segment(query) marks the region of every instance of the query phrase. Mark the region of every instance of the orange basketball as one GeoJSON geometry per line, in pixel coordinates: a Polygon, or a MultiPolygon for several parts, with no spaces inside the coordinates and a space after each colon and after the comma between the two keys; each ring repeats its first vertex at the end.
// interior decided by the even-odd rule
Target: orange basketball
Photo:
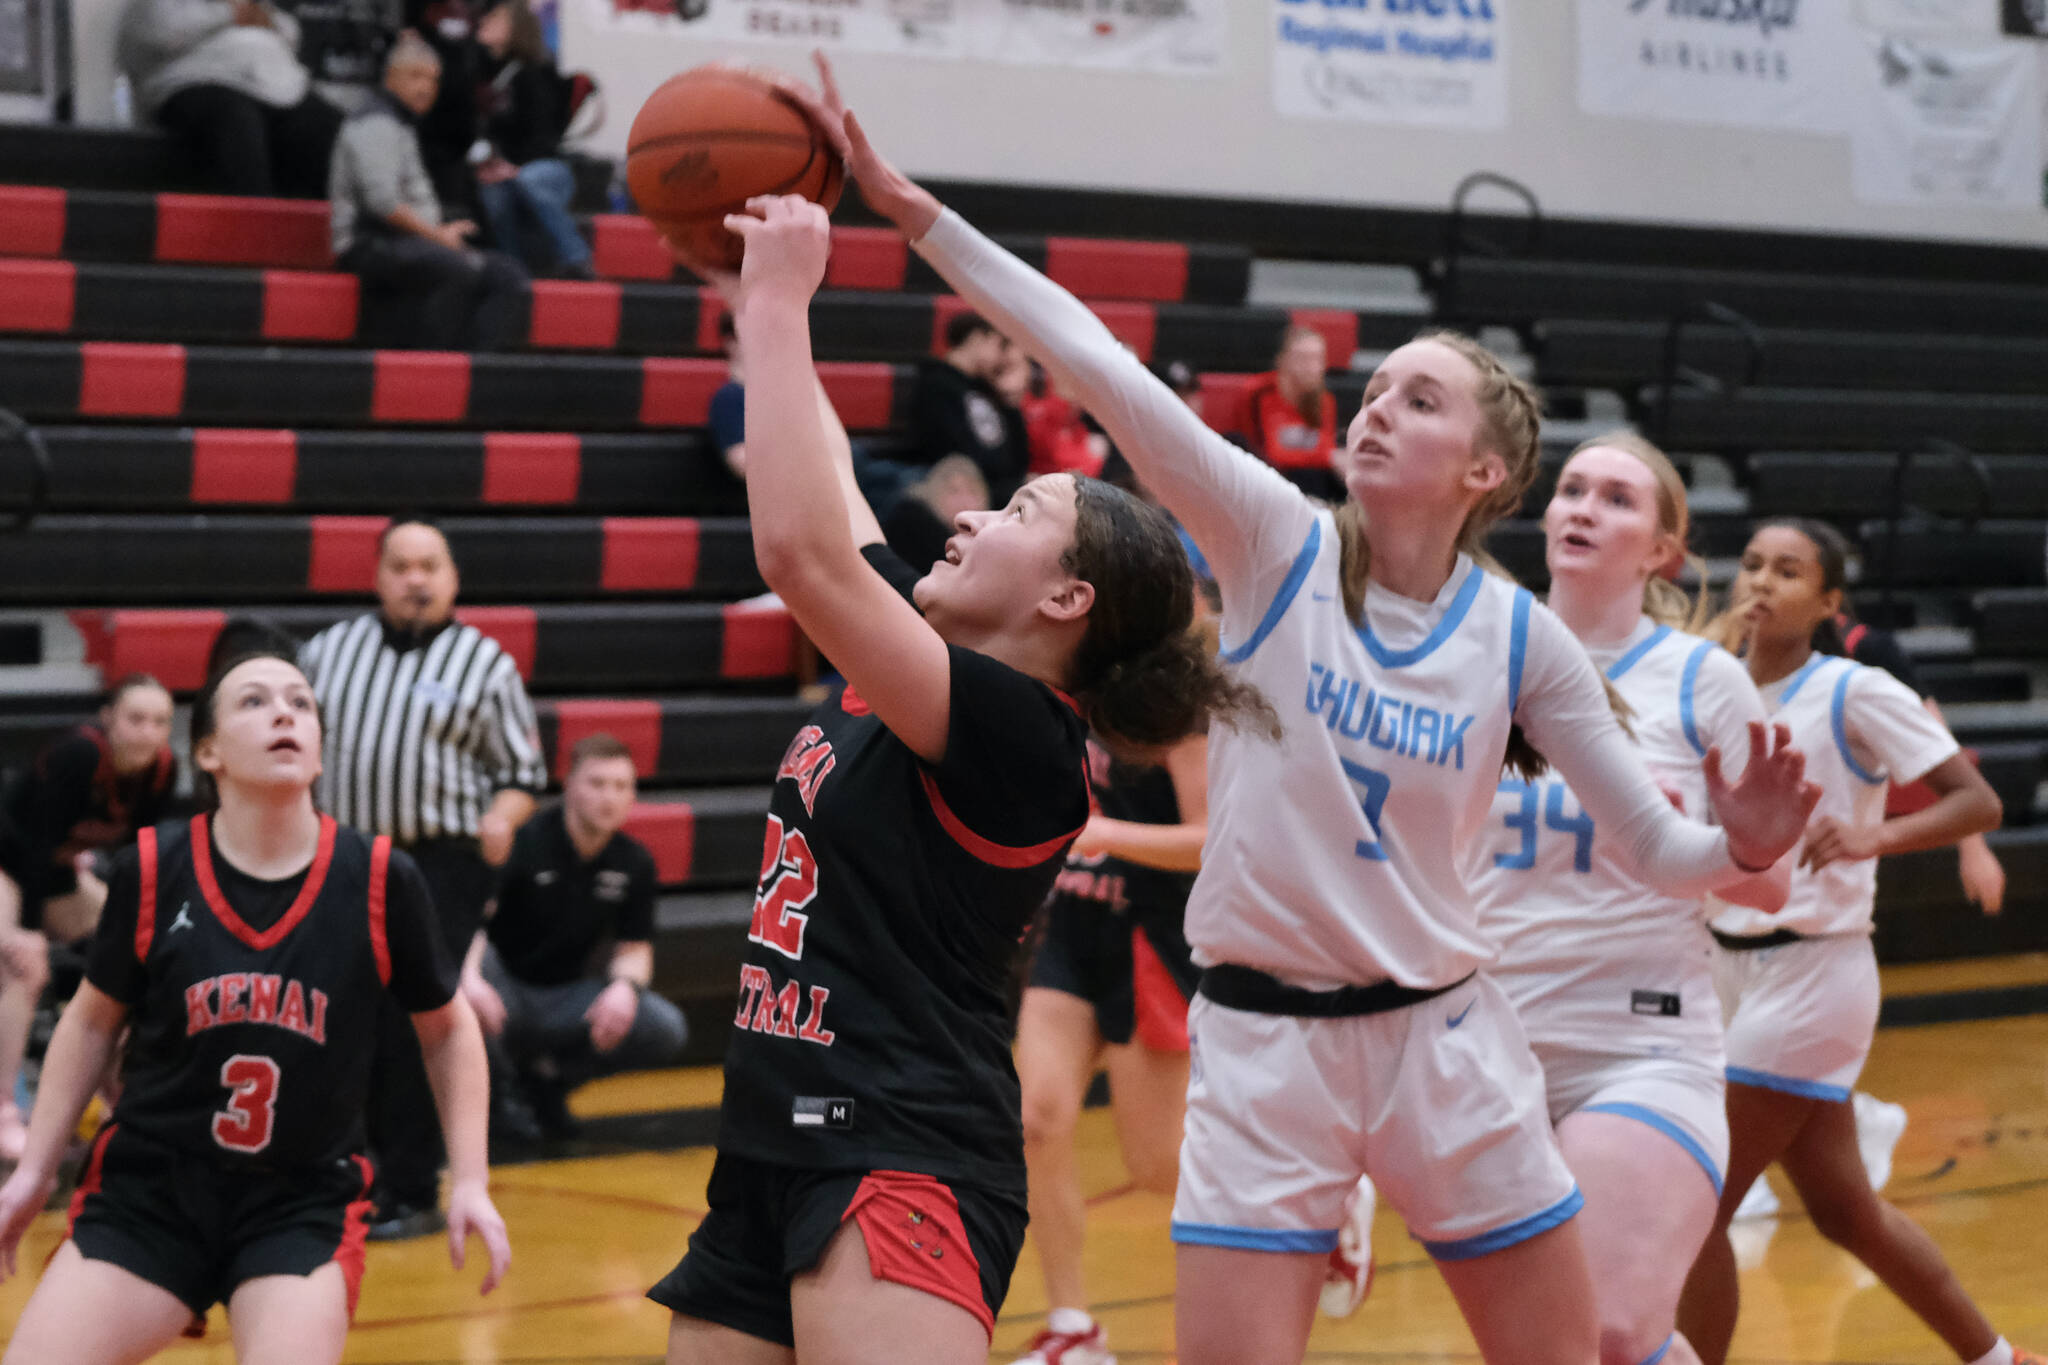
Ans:
{"type": "Polygon", "coordinates": [[[798,105],[763,78],[725,67],[702,66],[670,78],[650,95],[635,118],[628,137],[626,172],[628,188],[640,212],[691,259],[736,270],[740,264],[743,244],[721,224],[726,215],[741,210],[750,197],[766,194],[798,194],[833,209],[844,186],[844,166],[835,151],[813,128],[798,105]]]}

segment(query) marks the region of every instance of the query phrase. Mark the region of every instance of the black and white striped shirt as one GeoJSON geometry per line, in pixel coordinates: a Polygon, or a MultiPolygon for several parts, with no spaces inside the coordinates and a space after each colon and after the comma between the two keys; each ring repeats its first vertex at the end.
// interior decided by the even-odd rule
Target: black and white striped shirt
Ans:
{"type": "Polygon", "coordinates": [[[322,808],[346,825],[393,837],[400,845],[440,837],[473,837],[495,793],[508,787],[542,790],[548,778],[533,711],[512,657],[473,626],[452,622],[422,643],[399,647],[376,612],[329,627],[301,648],[300,663],[321,706],[326,726],[323,773],[316,790],[322,808]]]}

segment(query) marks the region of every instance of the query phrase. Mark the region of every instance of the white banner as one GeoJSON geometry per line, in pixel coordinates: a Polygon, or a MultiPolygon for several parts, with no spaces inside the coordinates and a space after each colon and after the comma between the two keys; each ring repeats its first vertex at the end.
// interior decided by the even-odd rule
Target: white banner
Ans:
{"type": "Polygon", "coordinates": [[[1506,11],[1512,0],[1272,0],[1274,101],[1283,116],[1469,128],[1503,128],[1508,120],[1506,11]]]}
{"type": "Polygon", "coordinates": [[[1225,50],[1225,0],[991,0],[981,0],[989,12],[974,21],[975,55],[1005,62],[1093,68],[1201,73],[1221,69],[1225,50]]]}
{"type": "Polygon", "coordinates": [[[2040,205],[2042,190],[2042,119],[2036,61],[2029,45],[2008,42],[1968,43],[1889,35],[1864,35],[1857,114],[1851,139],[1853,183],[1858,198],[1867,202],[2028,208],[2040,205]]]}
{"type": "Polygon", "coordinates": [[[1834,132],[1844,131],[1847,70],[1857,37],[1848,0],[1578,0],[1578,104],[1584,113],[1722,125],[1834,132]]]}
{"type": "Polygon", "coordinates": [[[1202,73],[1221,68],[1224,49],[1224,0],[585,0],[597,25],[664,39],[786,44],[804,47],[1065,66],[1202,73]]]}
{"type": "Polygon", "coordinates": [[[1857,0],[1857,20],[1866,27],[1892,33],[1913,32],[1918,33],[1939,32],[1953,36],[1965,34],[1994,36],[1999,30],[1999,0],[1857,0]]]}

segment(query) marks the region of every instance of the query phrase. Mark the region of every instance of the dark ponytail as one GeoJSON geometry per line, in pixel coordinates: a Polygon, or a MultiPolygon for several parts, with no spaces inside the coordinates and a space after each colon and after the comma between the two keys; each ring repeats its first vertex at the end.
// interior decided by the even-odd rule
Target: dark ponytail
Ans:
{"type": "Polygon", "coordinates": [[[1211,641],[1194,623],[1194,576],[1174,526],[1164,512],[1100,480],[1076,476],[1076,539],[1063,557],[1064,568],[1096,589],[1088,625],[1070,670],[1070,683],[1094,732],[1110,747],[1130,757],[1157,750],[1204,730],[1212,717],[1232,726],[1245,725],[1278,739],[1281,726],[1271,706],[1257,688],[1233,680],[1216,664],[1211,641]]]}

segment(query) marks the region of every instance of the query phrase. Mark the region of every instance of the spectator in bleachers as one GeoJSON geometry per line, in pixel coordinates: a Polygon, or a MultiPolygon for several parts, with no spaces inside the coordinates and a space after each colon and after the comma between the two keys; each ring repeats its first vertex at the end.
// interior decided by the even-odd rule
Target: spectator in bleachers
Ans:
{"type": "Polygon", "coordinates": [[[1027,397],[1023,403],[1030,454],[1029,473],[1034,476],[1050,473],[1071,472],[1098,477],[1111,450],[1109,439],[1093,425],[1056,378],[1049,377],[1043,393],[1027,397]]]}
{"type": "Polygon", "coordinates": [[[343,114],[312,90],[311,77],[296,55],[299,32],[295,19],[264,0],[130,0],[117,39],[119,64],[132,82],[140,109],[188,147],[202,190],[232,195],[318,197],[326,191],[330,158],[343,114]]]}
{"type": "Polygon", "coordinates": [[[985,510],[990,506],[988,488],[979,468],[968,457],[958,455],[945,457],[907,487],[880,522],[887,546],[921,575],[945,557],[947,540],[955,533],[958,518],[962,513],[985,510]]]}
{"type": "Polygon", "coordinates": [[[1186,361],[1174,359],[1154,363],[1151,368],[1156,377],[1168,385],[1183,402],[1198,415],[1207,419],[1206,400],[1199,374],[1186,361]]]}
{"type": "Polygon", "coordinates": [[[730,309],[721,313],[718,324],[721,345],[728,362],[728,377],[711,399],[708,423],[713,444],[734,478],[744,481],[746,464],[744,402],[745,369],[743,352],[730,309]]]}
{"type": "MultiPolygon", "coordinates": [[[[419,517],[398,517],[385,529],[379,545],[376,581],[380,610],[338,623],[307,642],[299,660],[325,715],[325,767],[315,791],[321,808],[351,827],[388,836],[411,856],[428,884],[451,960],[460,961],[474,937],[497,875],[547,779],[534,713],[513,657],[475,627],[453,619],[460,578],[448,542],[438,527],[419,517]]],[[[425,1235],[444,1225],[437,1203],[442,1148],[433,1099],[410,1018],[393,1001],[381,1019],[367,1128],[377,1163],[376,1209],[368,1234],[375,1240],[425,1235]]]]}
{"type": "Polygon", "coordinates": [[[507,1059],[546,1136],[563,1137],[575,1131],[566,1098],[577,1085],[615,1071],[669,1064],[679,1055],[687,1039],[686,1019],[676,1005],[652,991],[654,910],[659,877],[651,852],[622,828],[636,797],[636,772],[630,749],[611,734],[594,734],[573,746],[562,802],[541,811],[522,828],[498,880],[495,904],[465,959],[461,985],[492,1043],[507,1059]]]}
{"type": "Polygon", "coordinates": [[[393,46],[379,100],[345,122],[335,148],[330,184],[332,242],[339,264],[361,276],[366,296],[376,295],[406,340],[431,349],[493,350],[507,347],[517,339],[527,282],[524,270],[509,256],[469,245],[476,226],[464,219],[443,223],[440,204],[421,157],[416,121],[432,104],[440,79],[440,60],[424,42],[408,33],[393,46]]]}
{"type": "Polygon", "coordinates": [[[1328,365],[1327,344],[1320,331],[1291,325],[1283,336],[1273,371],[1257,376],[1248,393],[1249,435],[1255,453],[1313,496],[1341,502],[1346,493],[1335,467],[1335,402],[1324,381],[1328,365]]]}
{"type": "Polygon", "coordinates": [[[531,269],[570,279],[594,280],[591,248],[579,231],[570,209],[575,190],[574,172],[560,155],[563,136],[576,104],[577,83],[558,71],[528,0],[489,0],[475,24],[475,42],[481,50],[476,91],[479,138],[470,152],[477,180],[479,205],[496,247],[519,256],[531,269]]]}
{"type": "Polygon", "coordinates": [[[963,313],[949,320],[945,331],[946,353],[942,358],[921,360],[912,400],[912,461],[929,466],[954,453],[974,460],[988,484],[991,505],[1003,506],[1023,481],[1030,460],[1022,413],[1004,400],[994,382],[1009,360],[1013,347],[990,322],[976,314],[963,313]]]}
{"type": "Polygon", "coordinates": [[[50,742],[0,796],[0,1163],[19,1160],[26,1134],[16,1102],[16,1082],[36,1004],[49,975],[49,947],[80,942],[93,934],[107,895],[106,884],[86,865],[94,853],[110,851],[132,839],[137,829],[164,819],[173,794],[177,767],[169,743],[173,700],[160,683],[146,674],[130,674],[109,690],[95,719],[50,742]]]}

